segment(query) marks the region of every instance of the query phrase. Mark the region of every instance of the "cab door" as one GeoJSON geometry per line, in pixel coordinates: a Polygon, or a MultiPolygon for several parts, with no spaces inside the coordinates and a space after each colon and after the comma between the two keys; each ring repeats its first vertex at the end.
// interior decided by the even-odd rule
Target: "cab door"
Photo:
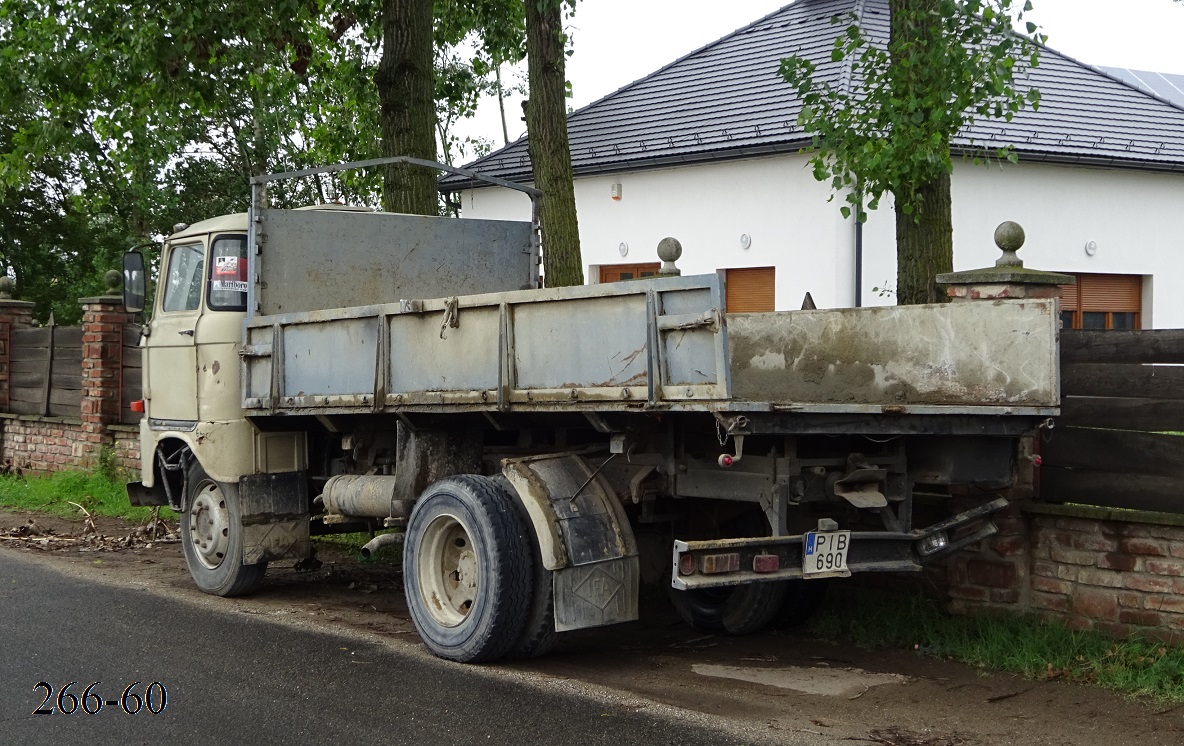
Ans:
{"type": "Polygon", "coordinates": [[[156,308],[144,346],[147,410],[149,426],[155,429],[193,429],[198,419],[197,382],[198,378],[195,334],[202,311],[201,298],[205,272],[205,245],[201,239],[183,241],[168,247],[162,260],[167,270],[158,293],[156,308]]]}

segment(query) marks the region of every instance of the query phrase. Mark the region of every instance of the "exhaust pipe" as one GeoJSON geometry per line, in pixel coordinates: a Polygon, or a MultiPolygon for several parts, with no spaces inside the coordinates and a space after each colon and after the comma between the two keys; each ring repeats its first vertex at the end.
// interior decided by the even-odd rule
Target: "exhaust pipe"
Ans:
{"type": "Polygon", "coordinates": [[[367,558],[371,557],[384,547],[390,545],[403,543],[406,534],[401,533],[389,533],[381,534],[377,536],[362,547],[361,552],[363,557],[367,558]]]}

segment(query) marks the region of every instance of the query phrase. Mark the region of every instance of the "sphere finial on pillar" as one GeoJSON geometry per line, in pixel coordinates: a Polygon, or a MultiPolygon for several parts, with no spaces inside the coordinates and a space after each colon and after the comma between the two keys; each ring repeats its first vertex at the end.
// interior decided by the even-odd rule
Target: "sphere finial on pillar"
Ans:
{"type": "Polygon", "coordinates": [[[995,243],[1003,253],[1002,257],[996,261],[995,267],[1023,267],[1023,261],[1019,259],[1016,252],[1023,246],[1025,239],[1025,233],[1021,225],[1013,221],[1004,221],[997,226],[994,235],[995,243]]]}
{"type": "Polygon", "coordinates": [[[675,262],[682,256],[682,247],[680,242],[676,239],[672,237],[666,237],[660,241],[657,248],[658,257],[664,262],[659,270],[659,275],[669,275],[676,276],[681,274],[681,270],[675,266],[675,262]]]}

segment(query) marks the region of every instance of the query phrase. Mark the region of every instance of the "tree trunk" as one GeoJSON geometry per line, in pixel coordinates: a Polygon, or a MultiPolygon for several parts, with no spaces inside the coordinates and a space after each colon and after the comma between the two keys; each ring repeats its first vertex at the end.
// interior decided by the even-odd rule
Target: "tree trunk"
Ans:
{"type": "Polygon", "coordinates": [[[949,173],[942,171],[935,177],[915,187],[919,213],[904,214],[899,201],[895,207],[897,252],[897,303],[903,305],[942,302],[948,299],[935,282],[936,274],[953,271],[953,254],[951,198],[951,178],[949,173]]]}
{"type": "Polygon", "coordinates": [[[526,17],[529,90],[530,98],[526,108],[529,150],[536,187],[543,192],[541,215],[545,284],[549,287],[580,285],[584,282],[581,260],[572,168],[566,122],[566,91],[564,38],[562,26],[562,3],[558,0],[525,0],[526,17]]]}
{"type": "MultiPolygon", "coordinates": [[[[383,49],[375,80],[381,104],[382,151],[384,156],[410,156],[428,160],[436,160],[433,48],[433,0],[383,0],[383,49]]],[[[437,174],[430,169],[405,165],[385,167],[383,174],[383,208],[388,211],[428,215],[438,214],[437,174]]]]}
{"type": "MultiPolygon", "coordinates": [[[[940,302],[947,299],[935,283],[936,274],[952,271],[952,214],[950,173],[940,164],[934,164],[929,175],[915,183],[905,184],[894,190],[897,246],[897,303],[903,305],[940,302]],[[913,207],[910,213],[904,212],[906,205],[913,207]]],[[[944,43],[938,6],[941,0],[890,0],[890,51],[895,58],[927,59],[930,50],[944,43]]],[[[925,94],[940,89],[940,84],[932,79],[937,72],[922,65],[894,65],[892,84],[905,100],[925,100],[925,94]]],[[[948,154],[950,140],[941,132],[924,132],[921,141],[930,141],[929,135],[942,135],[940,147],[948,154]]]]}

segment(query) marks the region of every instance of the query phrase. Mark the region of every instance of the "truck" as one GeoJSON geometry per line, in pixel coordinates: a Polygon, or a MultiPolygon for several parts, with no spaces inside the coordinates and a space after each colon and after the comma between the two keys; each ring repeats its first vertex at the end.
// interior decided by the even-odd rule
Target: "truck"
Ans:
{"type": "MultiPolygon", "coordinates": [[[[311,562],[314,535],[344,531],[375,532],[367,550],[402,543],[402,576],[409,613],[425,645],[439,657],[465,662],[543,655],[563,632],[637,619],[642,583],[664,585],[683,620],[708,633],[746,634],[809,612],[828,579],[868,572],[908,572],[987,537],[1023,462],[1020,443],[1059,409],[1057,301],[1017,300],[740,314],[727,313],[721,275],[676,275],[677,241],[663,240],[664,275],[560,289],[540,286],[539,193],[531,187],[490,179],[523,194],[535,207],[531,222],[406,215],[337,206],[280,210],[267,204],[268,184],[390,162],[379,160],[253,178],[250,211],[176,227],[163,243],[151,317],[143,327],[142,474],[127,490],[133,505],[168,505],[179,514],[182,547],[193,582],[204,592],[228,597],[251,593],[274,561],[311,562]],[[914,524],[918,496],[961,494],[970,507],[920,526],[914,524]]],[[[135,250],[124,257],[125,307],[144,309],[147,268],[135,250]]],[[[396,160],[483,179],[471,171],[405,158],[396,160]]]]}

